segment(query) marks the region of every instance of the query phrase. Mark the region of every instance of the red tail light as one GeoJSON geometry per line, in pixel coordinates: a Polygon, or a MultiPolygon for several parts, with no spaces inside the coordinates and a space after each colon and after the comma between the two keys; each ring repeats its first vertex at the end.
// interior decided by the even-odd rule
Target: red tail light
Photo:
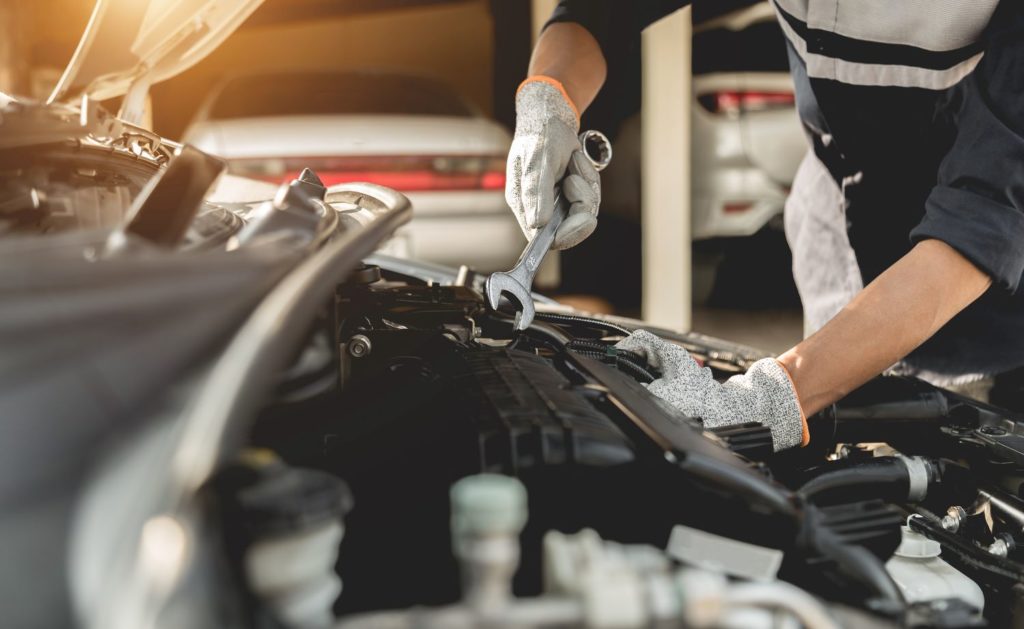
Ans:
{"type": "Polygon", "coordinates": [[[754,202],[728,202],[723,205],[723,212],[726,214],[735,214],[744,213],[754,207],[754,202]]]}
{"type": "Polygon", "coordinates": [[[237,159],[229,161],[229,168],[234,174],[274,182],[286,182],[296,177],[303,168],[312,168],[327,186],[356,181],[365,181],[393,188],[403,192],[432,191],[499,190],[505,187],[505,156],[347,156],[335,157],[237,159]]]}
{"type": "Polygon", "coordinates": [[[792,107],[795,102],[794,94],[790,92],[744,91],[719,91],[700,95],[696,98],[703,108],[712,113],[725,115],[792,107]]]}

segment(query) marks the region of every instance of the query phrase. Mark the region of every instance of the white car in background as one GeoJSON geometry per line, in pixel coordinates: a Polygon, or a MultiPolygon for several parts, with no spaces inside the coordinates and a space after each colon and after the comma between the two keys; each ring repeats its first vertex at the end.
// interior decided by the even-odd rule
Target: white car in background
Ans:
{"type": "Polygon", "coordinates": [[[740,8],[721,7],[721,14],[694,24],[693,56],[692,159],[692,192],[693,282],[695,302],[742,307],[793,307],[799,303],[790,270],[791,258],[781,227],[783,209],[799,164],[809,145],[798,118],[785,41],[770,3],[761,0],[740,8]]]}
{"type": "Polygon", "coordinates": [[[511,137],[501,125],[485,117],[444,84],[426,77],[377,71],[247,73],[228,79],[211,93],[186,131],[183,141],[226,159],[231,173],[278,183],[293,179],[305,166],[314,170],[326,185],[365,180],[399,190],[409,196],[414,208],[414,221],[402,231],[390,250],[401,255],[449,265],[466,264],[483,273],[510,267],[521,252],[525,241],[504,200],[505,164],[511,137]]]}
{"type": "MultiPolygon", "coordinates": [[[[697,3],[704,15],[694,14],[691,121],[691,230],[693,242],[693,298],[696,304],[715,302],[718,306],[747,307],[756,304],[790,308],[798,303],[791,276],[789,255],[780,220],[798,166],[809,146],[798,118],[784,37],[768,1],[749,1],[745,3],[697,3]]],[[[640,223],[641,121],[638,113],[626,119],[615,136],[616,159],[603,174],[602,213],[623,219],[625,226],[640,223]]],[[[604,258],[597,252],[585,265],[589,274],[599,267],[603,273],[619,272],[623,263],[618,259],[601,268],[604,258]]],[[[639,269],[639,247],[623,229],[621,239],[610,245],[628,252],[639,269]]]]}
{"type": "Polygon", "coordinates": [[[695,77],[693,86],[697,102],[692,112],[693,160],[693,216],[692,227],[694,239],[753,235],[781,213],[797,168],[807,149],[807,141],[800,127],[793,100],[792,78],[786,73],[717,73],[695,77]]]}
{"type": "Polygon", "coordinates": [[[753,235],[781,213],[797,168],[808,147],[796,113],[792,80],[789,74],[784,39],[769,2],[758,2],[694,26],[694,60],[693,93],[695,101],[691,116],[693,147],[693,210],[692,233],[695,240],[753,235]]]}

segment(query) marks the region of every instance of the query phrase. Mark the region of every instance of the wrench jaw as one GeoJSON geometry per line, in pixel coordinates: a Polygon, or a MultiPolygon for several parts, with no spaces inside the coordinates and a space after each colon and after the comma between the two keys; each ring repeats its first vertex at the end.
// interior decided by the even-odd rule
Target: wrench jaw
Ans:
{"type": "MultiPolygon", "coordinates": [[[[518,262],[510,271],[492,273],[486,282],[485,291],[490,307],[497,312],[502,293],[507,293],[516,304],[518,309],[514,325],[517,330],[522,331],[532,323],[535,313],[531,289],[538,268],[551,247],[557,229],[567,215],[568,207],[559,190],[555,193],[555,209],[549,222],[531,237],[518,262]]],[[[578,136],[584,153],[598,171],[603,170],[611,160],[612,152],[610,143],[604,135],[596,131],[588,131],[578,136]]]]}
{"type": "Polygon", "coordinates": [[[492,310],[497,310],[500,302],[501,293],[503,292],[502,279],[507,279],[500,276],[505,274],[494,273],[485,281],[485,292],[488,303],[492,310]]]}
{"type": "Polygon", "coordinates": [[[525,330],[531,324],[535,314],[535,309],[531,293],[507,273],[498,272],[491,275],[486,282],[485,291],[489,305],[493,310],[497,310],[502,293],[506,294],[517,308],[515,323],[515,328],[520,331],[525,330]]]}
{"type": "Polygon", "coordinates": [[[522,331],[529,327],[533,320],[535,315],[535,309],[532,299],[528,299],[525,303],[522,303],[522,311],[517,312],[514,325],[515,329],[519,331],[522,331]]]}

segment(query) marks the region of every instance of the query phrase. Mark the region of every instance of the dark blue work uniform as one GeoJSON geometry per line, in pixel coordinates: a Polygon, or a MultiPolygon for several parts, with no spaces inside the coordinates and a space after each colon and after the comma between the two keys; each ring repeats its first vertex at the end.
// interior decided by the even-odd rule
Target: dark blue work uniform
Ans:
{"type": "MultiPolygon", "coordinates": [[[[794,253],[794,272],[811,329],[822,326],[861,288],[906,254],[915,243],[929,238],[944,241],[992,277],[994,286],[904,361],[905,370],[939,381],[951,382],[1005,373],[1024,366],[1024,203],[1024,3],[1019,0],[930,0],[926,3],[885,0],[771,0],[787,40],[798,109],[813,148],[797,176],[787,214],[787,235],[794,253]]],[[[606,52],[618,37],[634,36],[649,24],[691,3],[677,0],[561,0],[550,22],[577,22],[591,32],[606,52]]]]}

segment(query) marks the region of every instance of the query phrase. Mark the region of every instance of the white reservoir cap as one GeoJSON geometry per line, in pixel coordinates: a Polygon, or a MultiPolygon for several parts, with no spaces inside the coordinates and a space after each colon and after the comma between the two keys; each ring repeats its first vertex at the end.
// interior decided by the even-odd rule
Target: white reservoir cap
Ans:
{"type": "Polygon", "coordinates": [[[453,485],[450,492],[453,534],[492,534],[509,533],[518,535],[527,521],[527,492],[522,483],[515,478],[494,474],[480,474],[461,479],[453,485]]]}

